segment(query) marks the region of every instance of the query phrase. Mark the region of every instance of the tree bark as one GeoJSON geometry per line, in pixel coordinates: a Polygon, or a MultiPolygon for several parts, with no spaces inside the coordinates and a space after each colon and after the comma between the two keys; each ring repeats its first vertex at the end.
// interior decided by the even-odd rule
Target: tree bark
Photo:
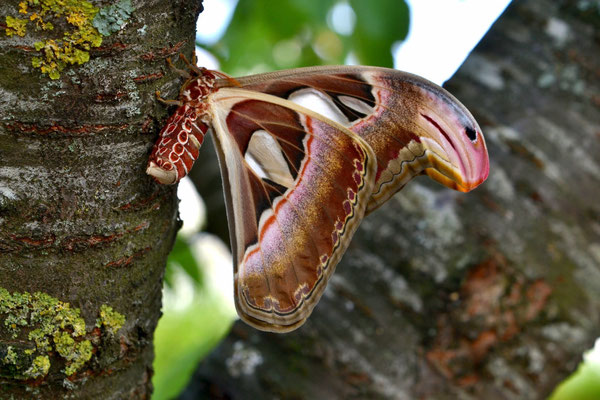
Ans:
{"type": "MultiPolygon", "coordinates": [[[[62,39],[65,32],[74,32],[75,26],[64,18],[86,25],[86,1],[75,2],[80,11],[60,16],[66,5],[50,0],[43,2],[60,10],[42,17],[54,25],[53,30],[39,30],[41,21],[30,21],[23,36],[14,33],[14,19],[42,15],[41,5],[30,4],[27,17],[18,12],[20,0],[6,0],[0,6],[0,398],[23,399],[100,399],[149,398],[151,391],[152,336],[160,313],[163,270],[179,224],[175,188],[156,185],[145,173],[147,157],[167,110],[156,101],[154,92],[159,89],[166,98],[175,98],[179,90],[177,75],[166,68],[165,59],[183,52],[190,56],[194,48],[195,21],[202,7],[201,0],[133,0],[130,8],[126,2],[91,1],[103,14],[102,29],[113,29],[99,47],[91,46],[89,62],[80,52],[82,65],[68,65],[56,80],[42,74],[35,64],[46,58],[38,43],[62,39]]],[[[97,35],[91,30],[84,35],[97,35]]]]}
{"type": "Polygon", "coordinates": [[[526,0],[514,2],[489,32],[447,86],[471,110],[482,125],[491,157],[490,180],[468,195],[453,192],[419,178],[363,222],[322,299],[304,327],[287,335],[264,334],[238,322],[224,342],[199,366],[194,383],[181,398],[189,399],[201,396],[234,399],[261,398],[309,399],[544,399],[579,364],[582,354],[600,334],[600,155],[600,36],[600,10],[593,2],[526,0]]]}

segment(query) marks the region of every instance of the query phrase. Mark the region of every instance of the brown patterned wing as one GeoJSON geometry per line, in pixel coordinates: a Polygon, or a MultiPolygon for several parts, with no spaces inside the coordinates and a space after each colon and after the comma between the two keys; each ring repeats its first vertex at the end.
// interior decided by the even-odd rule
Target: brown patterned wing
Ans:
{"type": "MultiPolygon", "coordinates": [[[[448,187],[465,192],[474,189],[487,178],[489,167],[486,145],[479,126],[467,109],[449,93],[440,87],[418,76],[391,69],[356,66],[340,66],[336,67],[313,67],[289,70],[240,78],[236,81],[244,88],[294,100],[308,93],[316,94],[324,103],[318,111],[325,107],[328,115],[335,115],[335,120],[363,138],[373,150],[377,159],[377,167],[375,188],[368,205],[367,212],[374,210],[399,190],[414,176],[424,173],[448,187]]],[[[221,81],[222,86],[232,83],[221,81]]]]}
{"type": "Polygon", "coordinates": [[[233,88],[222,88],[209,96],[208,102],[223,179],[234,259],[236,307],[242,319],[259,329],[280,332],[293,330],[302,324],[311,313],[364,214],[374,186],[376,167],[375,155],[363,139],[342,126],[296,104],[270,95],[233,88]]]}

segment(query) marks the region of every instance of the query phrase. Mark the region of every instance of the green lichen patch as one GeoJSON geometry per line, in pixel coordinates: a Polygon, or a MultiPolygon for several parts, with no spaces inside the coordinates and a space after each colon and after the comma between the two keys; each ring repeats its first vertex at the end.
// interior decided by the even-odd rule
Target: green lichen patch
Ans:
{"type": "Polygon", "coordinates": [[[65,332],[59,332],[53,336],[56,350],[67,362],[67,366],[65,369],[65,374],[69,376],[73,374],[83,367],[84,364],[91,359],[92,355],[93,347],[89,340],[75,341],[69,333],[65,332]]]}
{"type": "Polygon", "coordinates": [[[96,324],[97,327],[104,327],[104,328],[108,334],[113,335],[122,327],[125,322],[125,317],[121,314],[113,310],[112,307],[106,305],[102,305],[100,311],[100,317],[97,319],[96,324]]]}
{"type": "Polygon", "coordinates": [[[119,31],[130,17],[130,16],[133,11],[131,0],[122,0],[113,5],[102,8],[96,15],[93,20],[93,26],[104,36],[108,36],[113,33],[119,31]]]}
{"type": "Polygon", "coordinates": [[[6,314],[4,325],[12,335],[13,338],[16,338],[20,327],[27,325],[28,321],[29,305],[31,301],[31,297],[29,293],[16,293],[12,295],[4,289],[0,287],[0,315],[6,314]]]}
{"type": "Polygon", "coordinates": [[[7,347],[6,355],[2,361],[6,364],[16,364],[17,360],[17,354],[14,349],[12,345],[7,347]]]}
{"type": "Polygon", "coordinates": [[[6,32],[7,36],[17,35],[22,37],[25,36],[27,20],[25,19],[15,18],[11,16],[6,16],[6,32]]]}
{"type": "Polygon", "coordinates": [[[10,36],[14,35],[25,36],[27,22],[34,22],[36,30],[49,31],[54,30],[55,25],[58,21],[62,20],[72,27],[69,31],[65,31],[60,38],[48,39],[35,43],[35,48],[42,53],[42,57],[35,57],[31,60],[33,66],[40,69],[43,74],[47,74],[52,79],[58,79],[62,70],[69,64],[83,64],[89,60],[89,50],[93,47],[98,47],[102,42],[102,36],[92,24],[93,19],[99,10],[86,0],[24,0],[19,5],[19,13],[25,15],[28,19],[18,19],[10,16],[6,17],[7,25],[6,34],[10,36]]]}
{"type": "Polygon", "coordinates": [[[130,0],[123,0],[116,4],[100,9],[96,8],[89,2],[85,0],[23,0],[19,5],[19,12],[27,18],[6,17],[6,35],[11,36],[15,35],[25,36],[28,23],[33,22],[37,31],[52,31],[59,22],[69,26],[69,30],[55,36],[35,43],[35,49],[42,54],[32,58],[32,66],[53,79],[58,79],[62,70],[69,65],[82,64],[88,61],[90,57],[89,52],[91,48],[99,47],[102,42],[102,35],[107,36],[119,30],[123,26],[133,10],[130,0]]]}
{"type": "Polygon", "coordinates": [[[25,376],[29,378],[34,379],[40,378],[46,376],[50,368],[50,362],[48,356],[37,356],[33,361],[31,365],[25,372],[25,376]]]}
{"type": "MultiPolygon", "coordinates": [[[[48,355],[52,353],[57,354],[63,359],[65,365],[64,374],[69,376],[81,370],[87,362],[91,360],[94,352],[94,347],[88,336],[85,322],[80,315],[80,310],[47,294],[39,292],[31,294],[26,292],[22,293],[15,292],[11,294],[5,288],[0,288],[0,330],[7,330],[13,339],[27,339],[35,344],[35,348],[23,349],[16,349],[12,346],[8,346],[4,352],[0,347],[0,353],[5,355],[0,359],[0,371],[8,368],[15,371],[14,375],[23,379],[31,379],[44,378],[50,369],[50,359],[48,355]]],[[[102,305],[99,314],[98,322],[99,326],[104,326],[110,335],[114,335],[125,322],[125,317],[106,305],[102,305]]]]}

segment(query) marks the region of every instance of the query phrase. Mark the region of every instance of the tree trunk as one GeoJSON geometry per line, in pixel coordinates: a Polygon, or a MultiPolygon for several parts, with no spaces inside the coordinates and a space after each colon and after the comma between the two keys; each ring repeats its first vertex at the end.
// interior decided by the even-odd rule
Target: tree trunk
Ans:
{"type": "Polygon", "coordinates": [[[446,189],[419,178],[363,222],[322,299],[305,326],[288,335],[262,333],[237,322],[227,339],[203,362],[183,399],[210,396],[235,399],[262,398],[323,399],[543,399],[579,364],[583,351],[590,348],[600,333],[600,122],[600,42],[598,34],[600,11],[594,2],[521,0],[510,6],[447,86],[472,111],[481,124],[488,143],[491,160],[489,181],[467,196],[446,189]]]}
{"type": "Polygon", "coordinates": [[[160,89],[165,97],[175,98],[178,91],[177,75],[166,68],[165,59],[183,52],[189,56],[194,48],[195,21],[202,6],[199,0],[160,1],[156,0],[111,1],[73,2],[5,0],[0,7],[0,398],[23,399],[98,399],[149,398],[151,391],[152,336],[160,313],[163,269],[179,225],[175,188],[156,185],[145,173],[147,157],[167,110],[155,100],[154,90],[160,89]],[[77,60],[70,66],[69,58],[77,60]]]}

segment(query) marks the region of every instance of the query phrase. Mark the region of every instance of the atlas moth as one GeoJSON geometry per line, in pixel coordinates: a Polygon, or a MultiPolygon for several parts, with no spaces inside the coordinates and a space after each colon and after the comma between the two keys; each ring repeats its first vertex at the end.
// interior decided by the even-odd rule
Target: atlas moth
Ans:
{"type": "Polygon", "coordinates": [[[177,100],[159,100],[178,106],[162,130],[149,158],[147,173],[161,184],[175,184],[190,171],[206,133],[211,127],[222,175],[234,264],[234,291],[236,308],[242,320],[263,331],[286,332],[300,327],[312,312],[363,217],[378,208],[416,175],[425,174],[446,186],[464,192],[472,190],[487,178],[489,166],[486,145],[479,126],[467,109],[444,89],[420,77],[393,69],[359,66],[330,66],[302,68],[235,78],[220,72],[199,68],[182,57],[190,71],[177,70],[187,78],[177,100]],[[317,96],[325,110],[313,111],[291,100],[307,92],[317,96]]]}

